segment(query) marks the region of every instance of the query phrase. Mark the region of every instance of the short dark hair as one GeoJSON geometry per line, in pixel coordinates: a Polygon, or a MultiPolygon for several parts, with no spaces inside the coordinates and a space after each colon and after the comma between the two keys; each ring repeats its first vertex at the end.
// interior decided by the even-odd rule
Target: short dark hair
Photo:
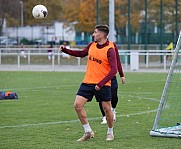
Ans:
{"type": "Polygon", "coordinates": [[[97,25],[96,24],[95,29],[99,29],[98,30],[103,32],[107,34],[108,36],[109,32],[109,27],[106,25],[97,25]]]}

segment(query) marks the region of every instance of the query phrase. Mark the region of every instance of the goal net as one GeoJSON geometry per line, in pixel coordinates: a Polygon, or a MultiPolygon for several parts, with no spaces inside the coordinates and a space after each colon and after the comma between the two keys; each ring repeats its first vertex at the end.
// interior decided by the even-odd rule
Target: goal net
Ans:
{"type": "Polygon", "coordinates": [[[157,112],[153,127],[150,133],[151,136],[170,137],[174,137],[181,138],[181,50],[181,32],[180,32],[177,43],[175,48],[174,55],[171,65],[169,70],[164,88],[162,94],[159,107],[157,111],[157,112]]]}

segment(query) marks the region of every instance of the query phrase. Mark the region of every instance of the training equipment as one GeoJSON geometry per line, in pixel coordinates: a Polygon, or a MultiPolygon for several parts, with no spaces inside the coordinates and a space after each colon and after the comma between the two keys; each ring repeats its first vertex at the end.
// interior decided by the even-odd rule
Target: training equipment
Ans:
{"type": "Polygon", "coordinates": [[[0,100],[14,99],[18,99],[18,97],[17,93],[8,91],[5,92],[3,91],[1,92],[0,93],[0,100]]]}
{"type": "Polygon", "coordinates": [[[159,107],[157,113],[153,127],[150,133],[151,136],[170,137],[172,137],[181,138],[181,99],[180,101],[181,95],[181,56],[180,52],[181,48],[181,30],[180,32],[176,46],[174,55],[169,72],[167,76],[167,78],[162,94],[159,107]]]}
{"type": "Polygon", "coordinates": [[[46,18],[48,14],[48,12],[47,8],[43,5],[38,5],[34,6],[34,8],[32,9],[32,13],[33,17],[39,19],[46,18]]]}

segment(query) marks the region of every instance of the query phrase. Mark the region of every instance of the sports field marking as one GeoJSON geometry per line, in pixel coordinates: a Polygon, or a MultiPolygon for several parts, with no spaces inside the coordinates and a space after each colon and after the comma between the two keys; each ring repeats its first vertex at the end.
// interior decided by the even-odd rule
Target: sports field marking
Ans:
{"type": "MultiPolygon", "coordinates": [[[[74,120],[69,120],[65,121],[51,122],[43,123],[29,124],[25,124],[4,126],[0,126],[0,129],[7,128],[14,128],[29,127],[34,126],[49,125],[63,124],[68,123],[75,123],[81,121],[78,119],[74,120]]],[[[42,91],[39,89],[44,89],[57,88],[61,88],[61,86],[45,86],[43,87],[39,87],[27,88],[29,87],[25,88],[16,88],[16,90],[21,90],[21,91],[25,90],[26,92],[26,90],[37,91],[42,91]]],[[[153,110],[150,110],[136,113],[121,115],[117,115],[117,117],[126,117],[124,116],[128,117],[131,116],[144,114],[148,113],[152,113],[157,111],[157,109],[153,110]]],[[[159,100],[154,98],[150,98],[138,96],[136,96],[136,98],[147,99],[145,100],[159,101],[159,100]]],[[[103,117],[94,117],[92,118],[87,118],[90,120],[88,121],[99,120],[103,117]]],[[[79,86],[79,83],[78,85],[74,85],[70,84],[72,85],[65,85],[68,86],[79,86]]],[[[134,96],[130,95],[128,96],[132,97],[134,96]]],[[[12,90],[10,89],[5,89],[8,90],[12,90]]],[[[150,94],[148,91],[147,94],[150,94]]]]}
{"type": "MultiPolygon", "coordinates": [[[[28,90],[43,89],[58,88],[71,87],[69,86],[75,87],[75,86],[79,87],[80,86],[80,82],[74,82],[78,84],[67,84],[63,86],[60,85],[56,86],[49,86],[51,85],[44,86],[39,87],[41,86],[34,87],[32,88],[33,87],[27,88],[29,87],[17,88],[12,88],[14,89],[10,88],[5,88],[1,89],[0,87],[0,90],[6,90],[4,91],[9,90],[28,90]]],[[[162,80],[148,81],[150,80],[145,81],[147,80],[144,80],[140,81],[136,81],[137,84],[139,82],[144,83],[153,82],[151,83],[160,81],[162,80]]],[[[143,92],[143,94],[147,94],[146,93],[150,94],[150,92],[143,92]]],[[[118,91],[121,92],[122,91],[119,87],[118,91]]],[[[134,83],[133,81],[132,83],[134,83]]]]}
{"type": "Polygon", "coordinates": [[[144,99],[158,102],[161,101],[156,98],[152,98],[140,96],[134,96],[130,95],[130,97],[132,97],[144,100],[144,99]]]}
{"type": "Polygon", "coordinates": [[[78,84],[79,85],[75,85],[69,84],[71,85],[57,86],[45,86],[41,87],[43,86],[39,87],[35,87],[31,88],[33,87],[29,88],[25,87],[23,88],[12,88],[14,89],[10,88],[5,88],[2,90],[30,90],[41,89],[45,89],[58,88],[63,88],[73,86],[71,87],[78,86],[80,85],[78,84]]]}
{"type": "MultiPolygon", "coordinates": [[[[49,125],[61,124],[70,123],[74,123],[79,122],[79,119],[75,120],[69,120],[65,121],[51,122],[44,123],[30,124],[13,125],[12,126],[8,125],[10,126],[0,126],[0,129],[9,128],[14,128],[29,127],[34,126],[49,125]]],[[[150,113],[156,112],[158,110],[157,109],[153,110],[152,110],[135,113],[130,114],[118,115],[116,116],[118,117],[126,117],[138,115],[150,113]]],[[[103,117],[96,117],[92,118],[88,118],[89,121],[98,120],[99,120],[103,117]]]]}

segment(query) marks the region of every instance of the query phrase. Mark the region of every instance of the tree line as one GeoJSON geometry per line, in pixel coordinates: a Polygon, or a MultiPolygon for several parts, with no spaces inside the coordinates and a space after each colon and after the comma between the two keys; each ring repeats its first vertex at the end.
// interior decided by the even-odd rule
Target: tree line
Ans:
{"type": "MultiPolygon", "coordinates": [[[[48,0],[0,0],[0,33],[2,36],[2,26],[6,18],[7,26],[20,26],[21,18],[21,5],[20,1],[24,2],[23,3],[23,9],[24,25],[38,25],[42,24],[45,25],[49,25],[56,21],[62,21],[67,24],[74,22],[75,27],[77,31],[91,33],[93,29],[97,22],[96,21],[97,8],[96,5],[99,1],[99,23],[104,24],[108,24],[109,18],[109,0],[48,0]],[[48,16],[46,19],[38,20],[33,18],[32,13],[32,8],[38,4],[42,4],[46,6],[48,10],[48,16]]],[[[153,22],[159,26],[160,24],[161,5],[161,1],[162,1],[163,17],[163,21],[164,25],[168,25],[168,30],[175,31],[175,24],[181,21],[181,11],[180,13],[181,0],[130,0],[130,14],[131,32],[134,33],[139,31],[140,27],[140,21],[145,21],[145,8],[147,8],[147,22],[153,22]],[[177,13],[175,8],[179,8],[177,13]],[[145,2],[147,2],[147,6],[145,6],[145,2]],[[178,16],[176,19],[176,12],[178,16]],[[176,7],[177,3],[178,7],[176,7]]],[[[126,28],[128,20],[128,0],[115,0],[115,27],[118,34],[121,30],[126,28]]]]}

